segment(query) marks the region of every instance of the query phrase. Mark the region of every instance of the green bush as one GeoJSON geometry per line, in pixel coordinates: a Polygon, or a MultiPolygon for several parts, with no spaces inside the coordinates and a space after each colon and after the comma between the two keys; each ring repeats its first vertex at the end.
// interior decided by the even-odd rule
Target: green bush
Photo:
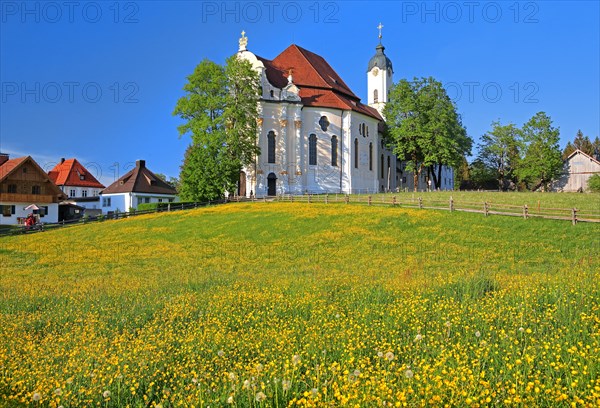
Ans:
{"type": "Polygon", "coordinates": [[[589,191],[594,192],[600,192],[600,176],[599,174],[595,174],[589,178],[587,183],[588,189],[589,191]]]}
{"type": "Polygon", "coordinates": [[[159,204],[162,204],[160,203],[141,203],[143,204],[139,204],[137,208],[138,211],[144,211],[155,210],[157,209],[159,204]]]}

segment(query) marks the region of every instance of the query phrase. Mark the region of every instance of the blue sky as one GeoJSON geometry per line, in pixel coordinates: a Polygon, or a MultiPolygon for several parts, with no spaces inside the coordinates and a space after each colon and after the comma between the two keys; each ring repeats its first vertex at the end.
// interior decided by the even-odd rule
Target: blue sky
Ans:
{"type": "Polygon", "coordinates": [[[237,41],[243,29],[248,33],[248,49],[270,60],[293,42],[324,57],[356,94],[366,101],[366,68],[378,42],[378,22],[383,24],[383,43],[394,67],[394,79],[432,76],[444,83],[457,106],[469,134],[477,141],[495,119],[520,125],[540,110],[548,113],[561,132],[561,147],[580,129],[592,138],[600,135],[600,10],[598,1],[567,2],[553,1],[455,1],[451,2],[267,1],[233,2],[212,1],[44,2],[2,1],[1,5],[0,68],[0,150],[15,156],[31,154],[43,167],[50,167],[62,157],[75,157],[89,166],[106,185],[129,169],[137,159],[145,159],[151,170],[176,177],[189,139],[178,137],[177,127],[181,120],[171,114],[188,76],[204,57],[220,63],[237,51],[237,41]]]}

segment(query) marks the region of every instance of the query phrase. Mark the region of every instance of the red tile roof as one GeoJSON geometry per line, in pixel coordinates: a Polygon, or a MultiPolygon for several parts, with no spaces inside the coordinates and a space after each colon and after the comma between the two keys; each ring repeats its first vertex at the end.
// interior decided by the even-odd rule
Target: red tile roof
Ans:
{"type": "Polygon", "coordinates": [[[359,99],[350,89],[330,65],[319,55],[293,44],[271,61],[261,57],[256,56],[265,66],[267,78],[271,84],[279,88],[285,87],[288,83],[287,78],[291,69],[294,84],[299,87],[301,100],[304,106],[319,107],[324,107],[355,111],[380,120],[384,120],[376,109],[362,104],[359,99]]]}
{"type": "Polygon", "coordinates": [[[100,192],[103,194],[127,193],[131,192],[142,193],[176,195],[177,191],[172,187],[155,175],[150,170],[145,167],[145,160],[140,160],[136,162],[136,167],[109,186],[100,192]]]}
{"type": "Polygon", "coordinates": [[[98,181],[83,165],[73,158],[74,159],[65,160],[58,164],[48,173],[49,177],[56,185],[61,186],[88,187],[93,188],[104,188],[105,186],[98,181]]]}
{"type": "Polygon", "coordinates": [[[15,169],[19,166],[26,160],[31,157],[29,156],[25,156],[27,157],[23,157],[12,159],[11,159],[0,165],[0,182],[1,182],[15,169]]]}

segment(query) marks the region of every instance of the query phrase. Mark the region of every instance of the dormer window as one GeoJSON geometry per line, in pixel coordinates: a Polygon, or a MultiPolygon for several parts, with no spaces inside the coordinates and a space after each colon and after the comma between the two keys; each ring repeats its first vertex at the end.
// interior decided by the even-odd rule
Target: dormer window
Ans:
{"type": "Polygon", "coordinates": [[[80,174],[80,180],[85,180],[85,175],[84,174],[80,174]]]}

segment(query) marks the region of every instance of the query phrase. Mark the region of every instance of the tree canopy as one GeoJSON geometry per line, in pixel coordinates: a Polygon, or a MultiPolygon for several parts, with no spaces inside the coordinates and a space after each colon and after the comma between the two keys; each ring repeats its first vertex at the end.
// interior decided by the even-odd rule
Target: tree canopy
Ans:
{"type": "MultiPolygon", "coordinates": [[[[407,161],[406,169],[414,174],[414,188],[416,192],[418,184],[418,177],[426,167],[433,171],[435,165],[448,165],[457,168],[461,163],[464,156],[470,154],[472,143],[472,139],[468,136],[454,104],[448,96],[441,83],[430,77],[411,80],[402,79],[392,87],[384,112],[387,124],[386,143],[393,148],[394,153],[399,159],[407,161]]],[[[440,186],[440,178],[441,166],[437,166],[438,174],[432,171],[433,179],[436,188],[440,186]]]]}
{"type": "Polygon", "coordinates": [[[227,192],[235,191],[242,168],[252,163],[255,157],[260,153],[257,143],[257,125],[259,89],[259,78],[249,62],[234,55],[226,60],[225,67],[208,60],[202,61],[188,77],[188,81],[184,87],[185,95],[179,99],[173,113],[186,121],[178,127],[180,136],[191,135],[191,142],[186,151],[180,173],[180,194],[183,200],[203,201],[220,198],[227,192]]]}

